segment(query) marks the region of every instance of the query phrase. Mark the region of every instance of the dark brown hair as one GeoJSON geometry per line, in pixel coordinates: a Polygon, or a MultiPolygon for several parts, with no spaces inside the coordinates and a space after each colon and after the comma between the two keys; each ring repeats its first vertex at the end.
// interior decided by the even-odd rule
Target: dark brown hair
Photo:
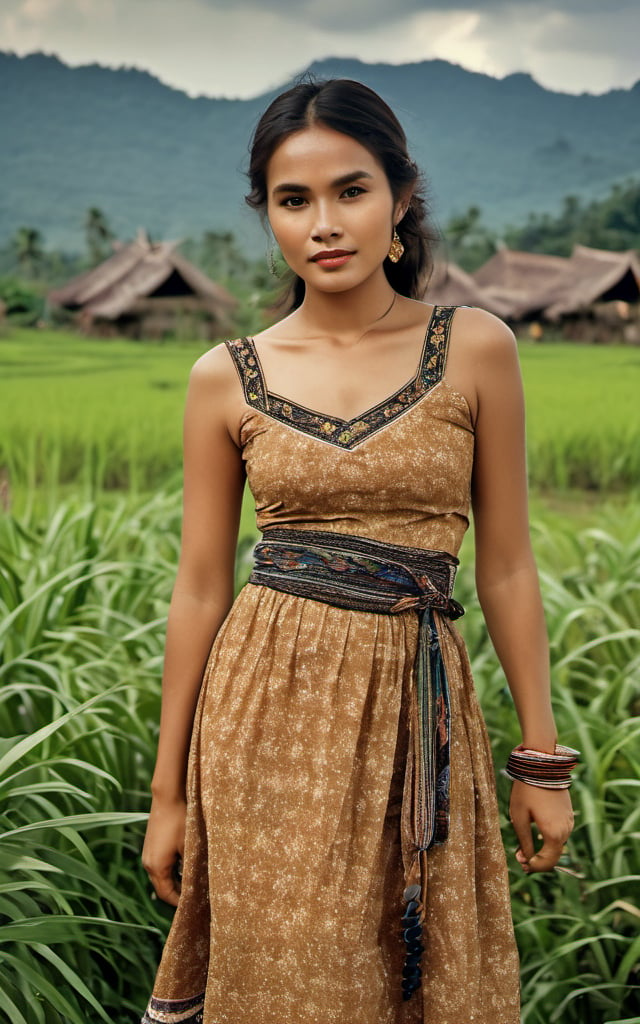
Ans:
{"type": "MultiPolygon", "coordinates": [[[[385,258],[384,267],[388,281],[398,293],[421,299],[433,265],[432,249],[437,237],[428,222],[422,175],[408,153],[406,136],[395,114],[377,93],[357,81],[346,79],[331,79],[316,81],[303,81],[276,97],[262,116],[255,130],[250,149],[249,179],[251,188],[245,200],[265,217],[267,205],[266,174],[269,161],[276,148],[290,135],[314,124],[320,124],[353,138],[371,152],[384,168],[394,200],[398,200],[410,186],[413,190],[409,206],[397,230],[406,251],[397,264],[385,258]]],[[[304,281],[292,272],[286,286],[286,295],[282,305],[292,309],[300,305],[304,296],[304,281]]]]}

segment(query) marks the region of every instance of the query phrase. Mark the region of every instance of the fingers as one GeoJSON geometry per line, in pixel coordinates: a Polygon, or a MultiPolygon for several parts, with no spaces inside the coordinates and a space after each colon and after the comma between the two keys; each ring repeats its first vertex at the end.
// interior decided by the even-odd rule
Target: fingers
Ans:
{"type": "Polygon", "coordinates": [[[573,817],[572,813],[564,818],[560,817],[551,822],[544,822],[540,827],[541,834],[537,837],[543,840],[542,847],[529,859],[527,867],[528,873],[554,870],[565,849],[565,845],[571,833],[573,825],[573,817]]]}
{"type": "Polygon", "coordinates": [[[573,814],[569,793],[565,789],[557,791],[528,786],[520,782],[514,782],[511,793],[510,806],[510,817],[520,845],[516,853],[516,858],[524,871],[528,873],[550,871],[555,867],[563,852],[564,846],[573,828],[573,814]],[[538,839],[542,840],[542,847],[536,852],[531,828],[533,821],[537,824],[539,832],[538,839]]]}
{"type": "Polygon", "coordinates": [[[182,852],[173,850],[167,851],[155,851],[144,846],[142,857],[142,865],[148,876],[157,897],[173,906],[177,906],[181,889],[181,878],[182,852]]]}
{"type": "Polygon", "coordinates": [[[546,838],[540,850],[529,859],[527,867],[527,873],[550,871],[554,868],[563,853],[564,841],[557,839],[546,838]]]}
{"type": "Polygon", "coordinates": [[[180,893],[179,882],[172,868],[155,871],[151,869],[146,869],[150,880],[157,896],[164,901],[173,906],[177,906],[179,901],[180,893]]]}
{"type": "Polygon", "coordinates": [[[531,818],[529,812],[522,806],[512,805],[510,809],[510,818],[519,843],[519,849],[516,853],[516,857],[521,864],[527,863],[533,856],[535,852],[532,836],[531,827],[531,818]]]}
{"type": "Polygon", "coordinates": [[[177,906],[180,896],[181,887],[179,870],[184,853],[185,835],[186,803],[180,801],[163,803],[154,797],[142,851],[142,864],[158,897],[172,906],[177,906]]]}

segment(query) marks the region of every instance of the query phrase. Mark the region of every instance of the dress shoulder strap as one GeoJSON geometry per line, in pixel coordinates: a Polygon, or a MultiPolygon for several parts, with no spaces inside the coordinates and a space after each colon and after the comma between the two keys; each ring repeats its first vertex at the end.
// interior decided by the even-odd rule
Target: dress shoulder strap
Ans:
{"type": "Polygon", "coordinates": [[[253,339],[247,337],[235,340],[226,340],[225,344],[232,358],[242,384],[245,400],[247,404],[259,409],[264,409],[268,406],[266,387],[253,339]]]}
{"type": "Polygon", "coordinates": [[[421,363],[421,380],[425,389],[430,389],[441,380],[444,375],[449,344],[451,325],[457,306],[435,305],[425,339],[421,363]]]}

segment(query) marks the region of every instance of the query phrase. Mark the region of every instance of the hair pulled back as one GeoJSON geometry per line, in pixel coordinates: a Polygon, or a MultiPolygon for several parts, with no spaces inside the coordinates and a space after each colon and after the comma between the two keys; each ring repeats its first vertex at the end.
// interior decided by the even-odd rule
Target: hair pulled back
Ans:
{"type": "MultiPolygon", "coordinates": [[[[269,160],[278,146],[290,135],[312,125],[321,125],[351,137],[371,152],[384,168],[394,201],[398,200],[410,186],[413,190],[409,206],[397,229],[405,251],[398,264],[385,259],[384,268],[389,284],[398,292],[412,298],[421,298],[433,265],[432,250],[436,236],[428,224],[422,175],[408,153],[406,136],[395,114],[377,93],[361,83],[347,79],[303,81],[276,97],[261,117],[255,130],[250,149],[249,179],[251,188],[245,199],[250,206],[266,217],[267,201],[266,177],[269,160]]],[[[292,272],[284,302],[292,309],[300,305],[304,297],[305,282],[292,272]]]]}

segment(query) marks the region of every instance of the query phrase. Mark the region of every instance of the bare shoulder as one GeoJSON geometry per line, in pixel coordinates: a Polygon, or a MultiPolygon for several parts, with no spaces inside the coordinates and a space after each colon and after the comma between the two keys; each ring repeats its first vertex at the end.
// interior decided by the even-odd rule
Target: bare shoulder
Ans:
{"type": "Polygon", "coordinates": [[[244,396],[242,386],[231,355],[223,342],[203,354],[194,364],[190,373],[186,409],[187,419],[216,431],[222,430],[239,446],[240,423],[244,407],[244,396]]]}
{"type": "Polygon", "coordinates": [[[457,346],[465,350],[465,356],[470,357],[475,361],[512,359],[517,350],[517,344],[513,331],[498,317],[480,308],[462,306],[457,309],[454,320],[454,332],[457,346]]]}
{"type": "Polygon", "coordinates": [[[205,390],[221,395],[228,394],[230,386],[238,382],[238,376],[232,359],[224,343],[220,343],[200,356],[193,366],[190,373],[190,386],[198,391],[205,390]]]}
{"type": "Polygon", "coordinates": [[[497,317],[480,308],[461,306],[456,309],[452,324],[445,378],[467,401],[470,409],[472,421],[476,422],[480,404],[498,387],[510,384],[519,374],[517,344],[513,333],[507,325],[497,317]]]}

